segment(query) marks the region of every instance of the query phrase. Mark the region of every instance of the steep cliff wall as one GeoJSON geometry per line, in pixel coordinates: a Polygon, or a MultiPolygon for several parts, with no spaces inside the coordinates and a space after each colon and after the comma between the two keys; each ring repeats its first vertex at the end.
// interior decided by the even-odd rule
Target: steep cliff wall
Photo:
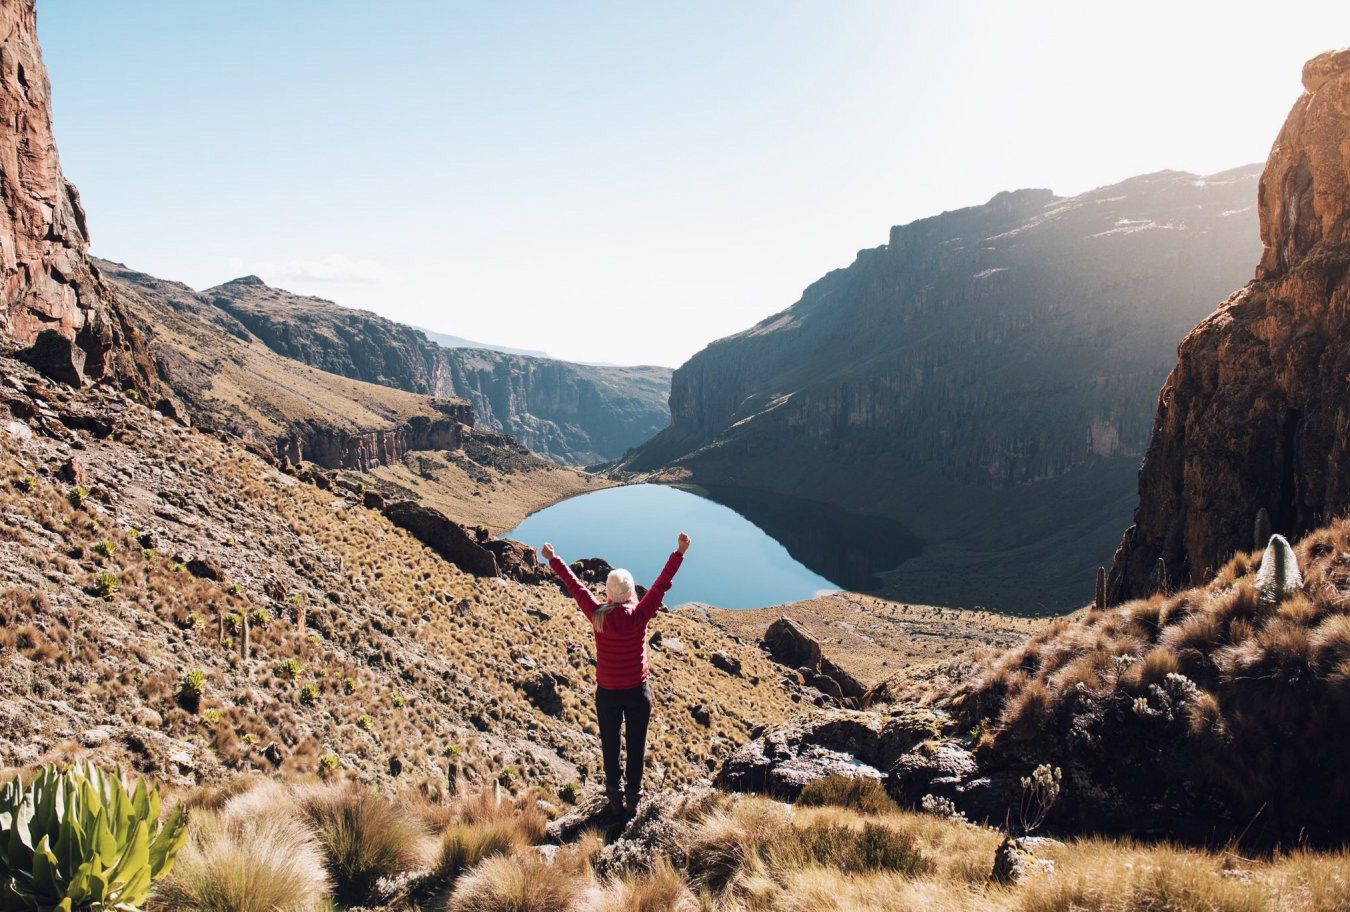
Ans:
{"type": "Polygon", "coordinates": [[[114,374],[136,384],[148,380],[148,366],[116,300],[100,282],[87,257],[88,231],[76,189],[63,176],[52,130],[50,86],[37,39],[33,0],[6,0],[0,7],[0,167],[0,334],[18,349],[30,349],[25,357],[57,379],[74,384],[114,374]]]}
{"type": "Polygon", "coordinates": [[[1183,340],[1177,363],[1159,394],[1152,438],[1139,478],[1139,505],[1134,524],[1125,534],[1113,566],[1109,590],[1115,600],[1154,592],[1160,581],[1159,559],[1171,586],[1204,580],[1238,548],[1252,548],[1254,519],[1261,507],[1268,510],[1274,531],[1297,537],[1350,509],[1350,192],[1350,53],[1349,49],[1314,57],[1303,69],[1304,87],[1274,145],[1260,182],[1259,204],[1262,253],[1254,281],[1230,297],[1183,340]]]}
{"type": "Polygon", "coordinates": [[[278,353],[339,375],[419,393],[463,397],[472,403],[479,425],[512,434],[534,452],[565,464],[584,465],[611,459],[663,429],[668,423],[667,398],[671,371],[657,367],[598,367],[482,349],[446,348],[429,341],[422,332],[367,312],[340,307],[323,299],[301,296],[268,286],[251,275],[208,290],[203,295],[278,353]]]}
{"type": "Polygon", "coordinates": [[[1259,250],[1255,210],[1257,168],[1253,166],[1204,177],[1172,171],[1146,175],[1066,199],[1041,189],[1001,193],[987,203],[893,228],[888,245],[860,252],[854,263],[819,280],[789,309],[709,346],[676,371],[672,381],[670,428],[620,461],[622,471],[658,471],[706,484],[782,492],[900,521],[928,545],[896,581],[906,598],[1068,607],[1090,595],[1094,567],[1107,561],[1129,513],[1138,461],[1147,444],[1156,391],[1184,333],[1203,312],[1205,296],[1221,294],[1241,279],[1259,250]]]}

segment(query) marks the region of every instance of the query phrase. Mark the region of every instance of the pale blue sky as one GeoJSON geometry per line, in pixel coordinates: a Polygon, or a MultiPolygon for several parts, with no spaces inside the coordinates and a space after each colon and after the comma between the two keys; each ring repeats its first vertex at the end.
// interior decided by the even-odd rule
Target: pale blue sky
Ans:
{"type": "Polygon", "coordinates": [[[586,360],[677,365],[703,345],[793,303],[807,283],[885,240],[890,225],[985,200],[1001,189],[1041,185],[1066,195],[1163,167],[1206,173],[1263,159],[1299,88],[1301,62],[1321,50],[1350,43],[1350,3],[1146,2],[807,2],[553,3],[332,0],[38,0],[39,33],[53,86],[56,131],[66,173],[83,192],[96,254],[201,288],[251,271],[278,285],[453,334],[586,360]]]}

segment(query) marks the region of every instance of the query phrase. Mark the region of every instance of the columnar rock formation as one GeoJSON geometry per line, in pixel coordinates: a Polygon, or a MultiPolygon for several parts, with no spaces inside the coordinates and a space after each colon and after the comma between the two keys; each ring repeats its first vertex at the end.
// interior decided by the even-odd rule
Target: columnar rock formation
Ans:
{"type": "Polygon", "coordinates": [[[57,379],[75,384],[116,373],[133,382],[146,380],[149,373],[115,299],[102,284],[87,258],[88,232],[77,191],[63,176],[52,130],[50,86],[37,41],[33,0],[14,0],[0,4],[0,134],[0,283],[0,335],[19,348],[30,348],[29,359],[57,379]]]}
{"type": "Polygon", "coordinates": [[[1112,569],[1110,592],[1114,601],[1155,591],[1162,575],[1174,585],[1205,579],[1237,549],[1252,547],[1253,524],[1261,508],[1268,510],[1272,530],[1294,538],[1350,509],[1350,227],[1350,53],[1349,49],[1317,56],[1303,68],[1304,88],[1274,145],[1260,183],[1259,210],[1263,251],[1254,281],[1230,297],[1184,339],[1178,359],[1159,396],[1152,438],[1139,478],[1140,501],[1134,524],[1125,534],[1112,569]]]}
{"type": "Polygon", "coordinates": [[[1090,600],[1094,570],[1107,561],[1129,516],[1139,459],[1147,443],[1154,398],[1181,337],[1203,314],[1204,294],[1221,295],[1240,281],[1259,248],[1254,204],[1258,169],[1253,166],[1205,177],[1176,172],[1149,174],[1066,199],[1041,189],[1000,193],[987,203],[893,228],[886,246],[861,251],[852,265],[818,279],[795,305],[736,335],[714,342],[676,371],[671,384],[671,427],[621,460],[620,468],[635,472],[663,471],[708,487],[794,496],[905,524],[925,546],[896,581],[901,596],[918,601],[1062,609],[1090,600]]]}

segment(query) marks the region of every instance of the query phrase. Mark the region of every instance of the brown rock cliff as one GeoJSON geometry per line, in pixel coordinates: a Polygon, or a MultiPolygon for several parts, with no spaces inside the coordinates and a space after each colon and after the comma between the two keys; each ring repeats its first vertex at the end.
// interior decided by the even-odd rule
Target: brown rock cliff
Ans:
{"type": "Polygon", "coordinates": [[[1171,587],[1205,579],[1237,549],[1252,548],[1254,519],[1261,508],[1268,509],[1273,530],[1293,538],[1319,526],[1350,508],[1350,200],[1350,49],[1325,53],[1308,62],[1303,71],[1304,93],[1297,100],[1273,147],[1260,182],[1259,209],[1263,253],[1254,279],[1190,332],[1179,347],[1179,360],[1160,392],[1151,442],[1139,475],[1139,510],[1116,555],[1109,585],[1112,601],[1148,594],[1158,588],[1163,572],[1171,587]]]}
{"type": "Polygon", "coordinates": [[[0,156],[0,316],[0,333],[22,349],[38,343],[34,363],[61,379],[76,383],[113,374],[133,382],[147,380],[149,368],[115,298],[103,285],[87,257],[88,233],[78,194],[62,173],[53,133],[50,88],[37,39],[34,0],[6,0],[0,4],[0,156]],[[38,339],[47,330],[56,335],[38,339]]]}

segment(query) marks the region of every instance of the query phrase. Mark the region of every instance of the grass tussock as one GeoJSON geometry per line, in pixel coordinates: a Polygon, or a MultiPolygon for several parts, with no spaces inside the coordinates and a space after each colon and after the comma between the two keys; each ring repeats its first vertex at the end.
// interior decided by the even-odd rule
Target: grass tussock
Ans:
{"type": "Polygon", "coordinates": [[[880,814],[894,811],[898,808],[879,780],[866,776],[831,775],[808,784],[797,798],[797,804],[808,807],[833,806],[848,808],[867,814],[880,814]]]}
{"type": "Polygon", "coordinates": [[[324,849],[338,901],[350,905],[360,903],[370,896],[377,881],[421,868],[426,862],[428,834],[419,820],[379,793],[353,785],[311,787],[297,796],[300,809],[316,833],[324,849]]]}
{"type": "Polygon", "coordinates": [[[584,886],[570,870],[552,864],[535,851],[508,856],[500,855],[488,858],[459,880],[444,908],[444,912],[572,912],[584,886]]]}
{"type": "Polygon", "coordinates": [[[191,814],[191,840],[178,857],[171,873],[157,888],[150,908],[159,912],[322,912],[328,908],[330,883],[318,838],[280,789],[266,789],[267,800],[259,800],[262,792],[225,802],[218,811],[199,809],[191,814]]]}

